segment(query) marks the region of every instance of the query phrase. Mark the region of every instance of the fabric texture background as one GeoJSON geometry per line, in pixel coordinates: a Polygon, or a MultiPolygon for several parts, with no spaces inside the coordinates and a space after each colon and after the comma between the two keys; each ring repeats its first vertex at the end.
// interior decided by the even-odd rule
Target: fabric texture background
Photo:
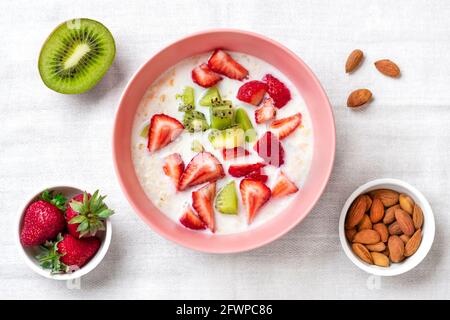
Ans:
{"type": "Polygon", "coordinates": [[[88,299],[101,298],[164,298],[195,299],[274,298],[385,299],[450,298],[449,202],[450,178],[450,42],[450,1],[336,1],[239,1],[93,1],[46,1],[2,0],[0,4],[0,22],[3,31],[0,49],[0,209],[2,217],[0,228],[0,298],[63,298],[88,299]],[[332,103],[337,129],[337,153],[334,171],[325,192],[315,208],[303,222],[282,238],[262,248],[241,254],[217,255],[194,252],[167,241],[154,232],[135,215],[121,192],[113,169],[111,143],[113,120],[120,96],[127,82],[140,65],[164,46],[193,32],[216,27],[240,28],[260,33],[280,42],[295,52],[310,66],[320,80],[332,103]],[[92,190],[97,187],[108,196],[107,201],[118,213],[112,218],[114,233],[110,250],[101,264],[81,280],[81,290],[68,289],[65,283],[47,280],[32,272],[19,257],[14,238],[17,209],[25,196],[39,188],[60,182],[78,184],[92,190]],[[340,210],[349,194],[362,183],[382,176],[403,179],[420,189],[431,203],[436,218],[436,235],[434,245],[425,260],[411,272],[391,278],[374,279],[353,265],[341,250],[337,228],[340,210]],[[116,60],[107,75],[95,89],[83,95],[68,96],[55,93],[44,86],[37,71],[37,59],[42,42],[59,22],[75,17],[89,17],[103,22],[114,35],[117,47],[116,60]],[[370,88],[374,95],[374,103],[360,111],[349,110],[345,105],[348,94],[355,88],[370,88]],[[396,80],[380,75],[372,63],[380,58],[391,58],[402,68],[402,77],[396,80]],[[364,65],[350,77],[344,73],[344,64],[349,51],[360,47],[366,54],[364,65]]]}

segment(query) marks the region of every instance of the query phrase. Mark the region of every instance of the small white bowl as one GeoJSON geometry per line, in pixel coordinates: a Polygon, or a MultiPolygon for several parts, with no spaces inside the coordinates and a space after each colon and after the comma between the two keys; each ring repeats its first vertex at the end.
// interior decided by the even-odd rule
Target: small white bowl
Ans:
{"type": "Polygon", "coordinates": [[[420,263],[425,258],[431,247],[434,239],[435,231],[435,224],[433,212],[428,202],[421,192],[409,184],[400,180],[394,179],[378,179],[369,182],[356,189],[346,201],[340,215],[339,226],[339,236],[342,247],[348,258],[357,266],[361,269],[371,274],[382,276],[392,276],[404,273],[412,269],[420,263]],[[344,226],[347,213],[349,208],[357,196],[377,189],[391,189],[395,191],[409,195],[422,209],[424,216],[424,223],[422,228],[423,236],[421,244],[416,253],[399,263],[393,263],[388,267],[381,267],[368,264],[357,257],[353,252],[350,245],[345,236],[345,230],[344,226]]]}
{"type": "Polygon", "coordinates": [[[19,209],[17,215],[18,216],[16,230],[16,241],[21,255],[30,268],[37,273],[47,278],[57,280],[70,280],[75,279],[87,274],[95,268],[105,256],[111,242],[112,230],[110,219],[106,219],[105,227],[105,231],[98,232],[97,235],[101,242],[100,248],[92,259],[86,264],[78,270],[71,273],[52,274],[50,270],[43,269],[35,257],[39,252],[38,246],[30,247],[24,247],[20,241],[20,235],[24,213],[28,206],[41,195],[44,190],[54,190],[55,193],[62,193],[69,199],[78,194],[82,193],[85,189],[64,185],[56,186],[45,188],[27,198],[27,199],[19,209]]]}

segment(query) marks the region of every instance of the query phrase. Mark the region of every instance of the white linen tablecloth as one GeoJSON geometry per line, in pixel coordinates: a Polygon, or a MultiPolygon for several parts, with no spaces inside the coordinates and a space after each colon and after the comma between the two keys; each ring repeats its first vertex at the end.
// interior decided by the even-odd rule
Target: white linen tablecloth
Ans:
{"type": "Polygon", "coordinates": [[[0,298],[63,298],[88,299],[101,298],[209,298],[222,299],[245,298],[336,298],[381,299],[450,298],[449,201],[450,177],[450,1],[360,1],[257,1],[148,1],[49,1],[1,0],[0,5],[1,44],[0,49],[0,248],[0,298]],[[337,155],[333,174],[324,194],[315,208],[303,222],[282,238],[262,248],[241,254],[217,255],[194,252],[167,241],[154,232],[136,216],[122,194],[113,171],[111,141],[113,121],[119,98],[127,82],[138,67],[164,46],[193,32],[216,27],[233,27],[258,32],[282,43],[299,55],[313,70],[323,85],[333,106],[337,130],[337,155]],[[81,290],[68,289],[66,283],[47,280],[32,272],[19,257],[14,239],[16,211],[24,197],[38,188],[62,181],[77,184],[108,194],[108,202],[118,213],[112,218],[114,233],[110,249],[102,264],[81,280],[81,290]],[[337,227],[340,210],[348,195],[362,183],[381,176],[403,179],[419,188],[429,200],[434,210],[437,228],[434,245],[425,260],[411,272],[391,278],[371,278],[352,264],[341,250],[337,227]],[[37,59],[41,45],[54,27],[63,20],[77,17],[89,17],[103,22],[114,35],[117,46],[116,60],[107,75],[95,89],[83,95],[68,96],[55,93],[44,86],[37,71],[37,59]],[[362,111],[352,111],[345,106],[348,93],[354,89],[368,87],[374,94],[374,102],[362,111]],[[398,63],[404,74],[396,81],[381,75],[373,68],[373,61],[388,57],[398,63]],[[350,76],[344,74],[344,64],[349,51],[358,47],[366,53],[366,59],[359,71],[350,76]]]}

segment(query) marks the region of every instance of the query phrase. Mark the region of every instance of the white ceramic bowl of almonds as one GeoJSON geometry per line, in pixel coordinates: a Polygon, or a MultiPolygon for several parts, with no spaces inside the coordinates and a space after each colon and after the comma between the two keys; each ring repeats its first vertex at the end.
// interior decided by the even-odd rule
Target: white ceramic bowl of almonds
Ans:
{"type": "Polygon", "coordinates": [[[347,200],[341,212],[339,223],[339,234],[341,245],[348,258],[361,269],[372,274],[382,276],[392,276],[401,274],[414,268],[425,258],[433,243],[435,232],[435,224],[432,210],[428,202],[422,193],[408,183],[395,179],[378,179],[369,182],[356,189],[347,200]],[[352,209],[353,214],[349,216],[351,207],[357,207],[357,202],[366,204],[364,211],[364,217],[360,219],[361,213],[357,213],[357,208],[352,209]],[[400,219],[403,228],[399,228],[399,222],[394,220],[396,215],[400,219]],[[367,244],[366,242],[376,242],[377,234],[381,237],[376,244],[367,244]],[[387,226],[387,236],[385,231],[381,223],[387,226]],[[390,190],[395,192],[389,192],[379,190],[390,190]],[[370,200],[365,196],[370,194],[370,200]],[[361,230],[371,230],[360,233],[361,230]],[[389,248],[393,249],[391,255],[389,248]],[[396,209],[401,209],[395,214],[396,209]],[[375,228],[375,234],[371,231],[375,228]],[[351,228],[357,222],[356,226],[351,228]]]}

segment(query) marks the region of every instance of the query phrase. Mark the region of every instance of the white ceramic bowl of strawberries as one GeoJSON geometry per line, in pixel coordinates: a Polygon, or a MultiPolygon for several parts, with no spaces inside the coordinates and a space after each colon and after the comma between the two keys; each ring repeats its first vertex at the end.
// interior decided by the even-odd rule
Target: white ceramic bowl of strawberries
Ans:
{"type": "MultiPolygon", "coordinates": [[[[68,214],[57,208],[58,203],[52,204],[42,200],[42,193],[47,190],[53,191],[53,196],[57,194],[61,194],[67,198],[68,204],[72,198],[83,193],[85,189],[66,185],[59,185],[42,189],[28,197],[21,207],[18,210],[18,215],[16,230],[16,239],[20,253],[27,265],[35,272],[47,278],[57,280],[69,280],[78,278],[92,271],[101,261],[105,256],[111,242],[112,230],[110,219],[102,219],[104,228],[96,231],[93,238],[88,234],[79,239],[72,235],[79,235],[74,227],[69,232],[68,214]],[[30,243],[42,242],[42,238],[51,233],[53,242],[57,241],[54,235],[56,231],[62,236],[62,240],[56,246],[58,254],[62,249],[61,244],[65,245],[65,250],[72,250],[72,252],[65,254],[67,259],[83,261],[81,267],[75,264],[70,266],[67,272],[62,272],[56,273],[49,269],[43,268],[36,256],[43,253],[43,249],[39,245],[30,243]],[[29,214],[27,210],[35,201],[40,201],[39,205],[34,205],[33,209],[38,207],[46,212],[45,216],[52,225],[48,230],[42,231],[40,226],[37,230],[33,229],[29,232],[24,232],[25,224],[25,216],[29,214]],[[57,214],[64,216],[63,221],[57,214]],[[65,227],[60,227],[62,222],[65,227]]],[[[42,214],[38,212],[35,216],[27,221],[31,221],[37,217],[42,220],[42,214]]],[[[84,201],[79,199],[81,203],[84,201]]]]}
{"type": "Polygon", "coordinates": [[[428,202],[422,193],[414,187],[403,181],[395,179],[378,179],[366,183],[355,190],[347,200],[342,209],[339,222],[339,235],[341,244],[344,251],[348,258],[357,266],[368,273],[380,276],[392,276],[404,273],[416,267],[425,257],[431,248],[435,234],[435,224],[433,212],[428,202]],[[387,267],[383,267],[367,263],[360,259],[352,250],[352,246],[346,237],[345,227],[347,214],[351,206],[357,197],[361,195],[379,189],[389,189],[408,196],[422,209],[423,215],[423,224],[421,228],[422,238],[420,245],[414,254],[397,263],[392,263],[387,267]]]}

